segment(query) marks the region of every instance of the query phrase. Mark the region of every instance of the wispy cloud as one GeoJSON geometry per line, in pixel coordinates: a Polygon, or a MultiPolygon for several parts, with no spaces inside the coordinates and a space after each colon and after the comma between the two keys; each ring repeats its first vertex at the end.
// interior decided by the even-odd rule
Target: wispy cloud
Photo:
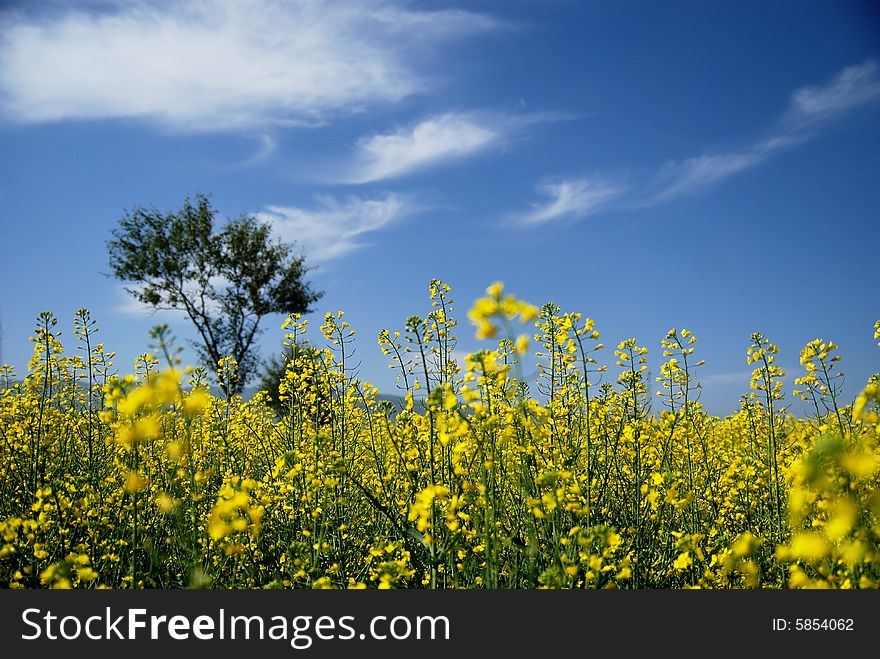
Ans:
{"type": "Polygon", "coordinates": [[[274,153],[277,147],[275,139],[270,134],[263,134],[258,137],[259,146],[256,152],[242,164],[249,165],[264,161],[274,153]]]}
{"type": "Polygon", "coordinates": [[[323,177],[324,182],[360,184],[401,177],[433,167],[455,162],[475,155],[525,133],[537,125],[577,119],[582,115],[552,111],[522,113],[511,115],[483,111],[479,112],[449,112],[430,116],[410,126],[402,127],[390,132],[371,135],[359,139],[349,159],[352,164],[333,166],[334,173],[323,177]]]}
{"type": "Polygon", "coordinates": [[[114,313],[124,316],[144,318],[150,317],[154,317],[158,320],[163,319],[173,319],[178,317],[184,311],[179,311],[167,309],[157,310],[152,306],[139,301],[126,292],[124,285],[119,285],[116,289],[116,301],[112,304],[111,309],[114,313]]]}
{"type": "Polygon", "coordinates": [[[408,199],[396,194],[388,194],[382,198],[366,199],[350,196],[341,202],[330,196],[317,197],[318,208],[309,210],[285,206],[268,206],[256,215],[272,225],[274,231],[284,240],[295,241],[304,248],[310,262],[326,262],[364,246],[360,239],[366,234],[377,231],[416,211],[416,206],[408,199]]]}
{"type": "Polygon", "coordinates": [[[797,90],[792,96],[787,118],[796,124],[811,123],[835,118],[839,115],[855,107],[880,98],[880,80],[878,80],[878,66],[876,60],[870,59],[860,64],[844,68],[827,84],[820,86],[808,86],[797,90]]]}
{"type": "Polygon", "coordinates": [[[659,188],[659,192],[649,196],[646,202],[650,205],[693,193],[758,164],[772,152],[752,149],[742,151],[698,156],[678,162],[673,161],[663,166],[657,176],[653,185],[659,188]]]}
{"type": "Polygon", "coordinates": [[[354,167],[342,177],[346,183],[364,183],[398,177],[439,164],[464,158],[481,151],[498,141],[502,134],[498,128],[467,114],[449,113],[430,117],[409,128],[401,129],[392,133],[375,135],[360,139],[357,144],[354,167]]]}
{"type": "Polygon", "coordinates": [[[725,180],[757,166],[778,154],[803,144],[815,138],[823,124],[841,118],[846,112],[880,99],[880,72],[875,61],[870,59],[860,64],[845,68],[824,85],[802,87],[792,94],[787,110],[763,138],[736,149],[706,153],[681,160],[669,160],[652,176],[648,177],[640,184],[631,184],[625,188],[608,183],[608,178],[572,178],[539,186],[538,191],[548,199],[513,217],[521,226],[539,225],[564,217],[580,218],[599,212],[650,207],[707,190],[725,180]]]}
{"type": "MultiPolygon", "coordinates": [[[[118,314],[134,317],[154,317],[158,319],[172,319],[185,313],[185,309],[157,308],[138,300],[128,293],[126,288],[137,289],[138,285],[128,286],[121,283],[117,289],[118,302],[111,309],[118,314]]],[[[208,281],[209,285],[218,291],[223,291],[234,283],[223,276],[211,276],[208,281]]],[[[199,288],[195,283],[184,284],[184,293],[192,300],[199,299],[199,288]]],[[[209,300],[204,304],[207,311],[215,314],[222,313],[220,306],[209,300]]]]}
{"type": "Polygon", "coordinates": [[[595,178],[576,178],[541,184],[537,191],[548,198],[545,202],[532,205],[530,210],[513,216],[513,220],[519,224],[529,226],[541,225],[551,221],[563,218],[581,218],[603,209],[623,192],[623,188],[595,178]]]}
{"type": "Polygon", "coordinates": [[[861,64],[845,68],[825,85],[802,87],[792,94],[788,109],[769,136],[738,150],[706,154],[679,161],[672,161],[663,166],[653,181],[647,188],[638,205],[646,206],[697,193],[737,174],[759,165],[771,157],[813,139],[819,123],[839,118],[846,112],[880,98],[880,83],[877,64],[871,59],[861,64]]]}
{"type": "Polygon", "coordinates": [[[65,120],[124,118],[142,119],[181,131],[211,131],[322,122],[333,116],[399,100],[427,90],[431,83],[423,67],[425,56],[441,44],[499,26],[492,18],[465,11],[415,9],[395,0],[313,2],[308,0],[218,0],[149,2],[134,0],[101,5],[90,10],[63,8],[58,11],[4,13],[0,17],[0,111],[8,119],[26,123],[65,120]]]}

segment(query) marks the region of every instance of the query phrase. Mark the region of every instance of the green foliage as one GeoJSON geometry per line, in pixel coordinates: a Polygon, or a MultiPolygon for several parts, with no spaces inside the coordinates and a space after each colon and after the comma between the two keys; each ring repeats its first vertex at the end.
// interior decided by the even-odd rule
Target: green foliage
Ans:
{"type": "Polygon", "coordinates": [[[184,310],[197,331],[199,339],[192,343],[205,367],[213,371],[221,358],[229,356],[238,363],[239,378],[236,385],[239,389],[255,374],[257,363],[254,341],[260,333],[260,320],[269,313],[305,313],[320,296],[305,281],[304,257],[292,255],[292,245],[273,240],[269,225],[252,216],[240,216],[215,231],[215,212],[206,196],[198,194],[192,202],[188,197],[179,211],[164,214],[153,208],[137,207],[123,216],[107,244],[110,266],[115,277],[132,284],[125,290],[139,301],[155,308],[184,310]]]}

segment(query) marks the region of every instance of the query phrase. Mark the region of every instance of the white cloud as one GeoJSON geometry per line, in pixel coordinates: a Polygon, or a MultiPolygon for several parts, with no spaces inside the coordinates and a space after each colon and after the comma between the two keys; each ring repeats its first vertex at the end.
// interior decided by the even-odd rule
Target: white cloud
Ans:
{"type": "Polygon", "coordinates": [[[124,285],[119,285],[116,291],[117,300],[111,307],[112,311],[123,316],[138,317],[155,317],[157,321],[165,320],[169,320],[173,318],[178,318],[182,311],[164,309],[158,310],[151,306],[136,299],[126,292],[124,285]]]}
{"type": "Polygon", "coordinates": [[[0,14],[0,110],[7,118],[25,123],[78,119],[135,118],[183,131],[210,131],[321,122],[336,114],[353,112],[378,104],[392,103],[429,88],[429,81],[418,68],[425,55],[441,43],[499,26],[492,19],[465,11],[412,9],[392,0],[317,2],[313,0],[214,0],[149,2],[139,0],[113,3],[91,10],[65,8],[28,15],[24,12],[0,14]]]}
{"type": "Polygon", "coordinates": [[[549,198],[545,203],[532,205],[531,210],[513,217],[517,222],[524,225],[540,225],[564,217],[580,218],[594,213],[606,207],[609,202],[619,196],[622,191],[621,188],[596,179],[578,178],[540,185],[538,191],[549,198]]]}
{"type": "Polygon", "coordinates": [[[788,110],[765,137],[743,147],[668,162],[652,177],[639,186],[631,186],[627,199],[620,199],[622,189],[595,179],[569,179],[541,186],[538,190],[550,198],[543,204],[534,204],[530,211],[513,216],[522,225],[539,225],[561,217],[581,217],[600,211],[645,208],[704,191],[725,180],[757,166],[778,154],[808,142],[816,137],[820,123],[839,118],[848,111],[880,99],[880,77],[877,63],[870,59],[861,64],[844,68],[825,85],[803,87],[793,92],[788,110]]]}
{"type": "Polygon", "coordinates": [[[871,59],[859,65],[844,68],[827,85],[802,87],[792,94],[790,106],[776,130],[767,137],[739,150],[703,155],[669,163],[662,168],[639,205],[646,206],[699,192],[725,179],[756,166],[779,153],[807,142],[814,137],[813,126],[822,121],[836,119],[849,110],[880,98],[880,83],[877,64],[871,59]]]}
{"type": "Polygon", "coordinates": [[[876,100],[880,95],[880,80],[878,80],[878,67],[876,61],[870,59],[860,64],[844,68],[827,84],[819,86],[809,86],[799,89],[792,94],[788,118],[797,122],[813,122],[832,118],[857,106],[876,100]]]}
{"type": "Polygon", "coordinates": [[[757,165],[771,152],[760,150],[748,150],[740,152],[723,153],[693,157],[680,162],[670,162],[663,167],[657,177],[657,185],[663,189],[649,198],[651,203],[659,202],[687,195],[703,189],[714,183],[757,165]]]}
{"type": "Polygon", "coordinates": [[[365,234],[379,230],[415,211],[415,207],[406,199],[396,194],[387,194],[384,198],[366,199],[351,196],[341,203],[330,196],[318,196],[319,208],[312,210],[283,206],[267,206],[265,210],[257,214],[259,218],[270,223],[274,231],[285,241],[295,241],[304,248],[310,262],[327,262],[365,245],[358,239],[365,234]]]}
{"type": "Polygon", "coordinates": [[[252,155],[242,162],[242,166],[249,166],[263,161],[267,159],[276,151],[277,145],[275,140],[270,134],[263,134],[258,137],[259,145],[257,151],[252,155]]]}
{"type": "Polygon", "coordinates": [[[430,166],[467,157],[487,148],[501,137],[499,130],[491,127],[468,115],[449,113],[428,118],[412,127],[387,134],[376,135],[358,140],[354,167],[344,179],[349,183],[364,183],[402,176],[430,166]]]}
{"type": "MultiPolygon", "coordinates": [[[[137,289],[139,285],[135,283],[128,285],[118,285],[117,294],[122,299],[112,307],[113,311],[122,315],[137,317],[154,317],[158,320],[169,320],[186,313],[184,309],[157,308],[136,299],[124,289],[128,288],[137,289]]],[[[220,275],[209,277],[209,284],[218,291],[222,291],[232,285],[232,281],[220,275]]],[[[197,284],[184,284],[184,293],[192,300],[198,300],[199,296],[197,284]]],[[[220,305],[208,299],[205,303],[205,311],[215,315],[222,312],[220,305]]]]}

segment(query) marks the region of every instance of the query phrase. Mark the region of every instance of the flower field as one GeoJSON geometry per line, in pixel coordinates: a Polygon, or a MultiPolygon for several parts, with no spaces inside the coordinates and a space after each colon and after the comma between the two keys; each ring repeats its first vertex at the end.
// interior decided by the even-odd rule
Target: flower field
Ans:
{"type": "Polygon", "coordinates": [[[202,369],[182,368],[166,328],[154,330],[155,354],[139,356],[131,375],[119,376],[86,310],[75,317],[75,345],[62,347],[50,313],[38,318],[29,370],[19,378],[6,366],[0,374],[0,586],[14,588],[806,588],[876,588],[880,583],[880,383],[875,375],[854,402],[841,400],[839,356],[833,341],[818,340],[803,347],[794,391],[784,388],[775,345],[758,333],[742,358],[755,370],[738,412],[724,419],[707,415],[698,401],[701,362],[696,338],[686,330],[671,330],[657,347],[626,339],[613,349],[603,346],[593,320],[550,304],[539,308],[518,300],[494,283],[466,314],[490,349],[457,359],[455,305],[449,286],[434,280],[427,315],[411,317],[399,331],[382,331],[377,339],[407,398],[402,410],[379,398],[376,388],[357,378],[351,363],[356,337],[341,313],[328,315],[317,332],[295,314],[284,323],[285,343],[295,351],[280,385],[281,413],[272,408],[264,391],[249,400],[216,392],[235,389],[236,364],[224,359],[211,377],[202,369]],[[813,413],[796,419],[785,407],[801,397],[813,413]],[[527,383],[523,376],[525,362],[538,365],[538,377],[527,383]]]}

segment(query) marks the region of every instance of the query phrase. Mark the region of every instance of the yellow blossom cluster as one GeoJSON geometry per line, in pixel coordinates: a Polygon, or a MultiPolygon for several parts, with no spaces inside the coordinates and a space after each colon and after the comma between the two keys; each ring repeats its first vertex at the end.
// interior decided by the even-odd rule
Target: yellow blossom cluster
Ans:
{"type": "Polygon", "coordinates": [[[24,588],[877,588],[880,582],[880,378],[874,375],[852,402],[845,399],[837,344],[821,338],[804,345],[794,391],[786,390],[779,348],[758,332],[744,346],[744,361],[755,369],[737,412],[722,419],[706,413],[701,404],[699,342],[689,329],[671,329],[653,343],[625,337],[606,361],[595,320],[550,302],[538,308],[492,284],[467,313],[485,347],[465,356],[457,349],[455,305],[449,284],[431,280],[426,311],[378,334],[379,348],[397,375],[400,397],[384,397],[357,374],[356,335],[341,312],[326,314],[315,339],[299,314],[286,318],[281,331],[288,356],[274,406],[267,391],[242,400],[236,361],[223,358],[214,372],[182,368],[166,355],[166,368],[150,352],[137,357],[132,375],[117,376],[87,311],[78,311],[74,334],[83,351],[66,356],[52,314],[40,315],[34,335],[34,356],[20,381],[8,365],[0,373],[0,587],[24,588]],[[808,404],[802,418],[789,412],[788,395],[808,404]]]}

